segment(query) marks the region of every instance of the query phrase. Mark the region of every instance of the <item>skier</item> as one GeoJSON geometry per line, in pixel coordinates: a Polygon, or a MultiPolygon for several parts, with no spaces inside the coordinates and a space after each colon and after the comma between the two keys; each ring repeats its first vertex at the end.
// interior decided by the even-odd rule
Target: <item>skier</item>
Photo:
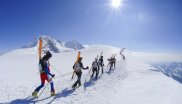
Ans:
{"type": "Polygon", "coordinates": [[[124,47],[122,50],[121,48],[120,54],[123,59],[124,61],[125,59],[125,55],[124,57],[123,52],[125,49],[124,47]]]}
{"type": "MultiPolygon", "coordinates": [[[[102,69],[102,75],[103,73],[103,68],[104,64],[103,60],[103,56],[102,55],[99,59],[99,68],[97,69],[100,69],[101,66],[102,69]]],[[[99,74],[99,70],[98,71],[99,74]]]]}
{"type": "Polygon", "coordinates": [[[99,72],[98,68],[99,70],[99,65],[97,61],[98,59],[96,57],[94,62],[93,60],[92,66],[92,70],[93,74],[91,76],[90,81],[93,77],[93,76],[95,73],[96,71],[96,75],[95,79],[99,78],[98,77],[98,70],[99,72]]]}
{"type": "Polygon", "coordinates": [[[109,69],[110,71],[113,66],[113,60],[112,62],[113,58],[111,57],[112,58],[108,59],[110,67],[109,69]]]}
{"type": "Polygon", "coordinates": [[[77,87],[81,86],[81,81],[82,69],[86,70],[87,69],[89,69],[88,65],[86,68],[84,68],[82,63],[81,60],[82,62],[82,57],[80,57],[78,61],[78,62],[73,65],[73,68],[77,76],[78,77],[76,82],[73,84],[72,88],[75,89],[77,87]],[[76,85],[80,84],[79,85],[79,86],[76,85]]]}
{"type": "Polygon", "coordinates": [[[110,65],[109,71],[110,70],[114,67],[115,69],[115,65],[116,59],[113,57],[112,57],[108,59],[109,63],[108,65],[110,65]]]}
{"type": "Polygon", "coordinates": [[[113,62],[113,66],[115,70],[116,61],[116,58],[114,56],[112,60],[113,62]]]}
{"type": "Polygon", "coordinates": [[[32,94],[32,96],[39,97],[37,95],[40,89],[44,87],[45,81],[45,80],[50,83],[51,89],[51,96],[54,96],[55,94],[54,85],[51,79],[56,75],[54,74],[52,74],[50,73],[49,62],[48,63],[49,59],[53,56],[52,55],[48,50],[42,59],[41,58],[39,63],[40,67],[40,71],[41,85],[36,88],[32,94]],[[50,78],[51,75],[52,78],[50,78]]]}

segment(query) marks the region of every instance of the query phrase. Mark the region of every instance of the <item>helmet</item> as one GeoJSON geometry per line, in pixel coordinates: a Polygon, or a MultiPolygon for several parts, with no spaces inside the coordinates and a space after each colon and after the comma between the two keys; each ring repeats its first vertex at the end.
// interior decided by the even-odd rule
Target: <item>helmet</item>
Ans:
{"type": "Polygon", "coordinates": [[[51,56],[52,58],[52,55],[48,50],[46,53],[46,56],[50,58],[51,56]]]}

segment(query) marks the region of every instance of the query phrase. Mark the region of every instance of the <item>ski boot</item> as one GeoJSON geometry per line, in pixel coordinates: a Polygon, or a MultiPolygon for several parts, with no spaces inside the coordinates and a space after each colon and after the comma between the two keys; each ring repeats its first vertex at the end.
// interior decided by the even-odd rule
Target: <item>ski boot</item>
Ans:
{"type": "Polygon", "coordinates": [[[72,88],[74,91],[76,88],[76,86],[73,85],[72,88]]]}
{"type": "Polygon", "coordinates": [[[55,96],[55,94],[56,96],[55,91],[51,91],[51,96],[55,96]]]}
{"type": "Polygon", "coordinates": [[[32,96],[37,97],[38,97],[37,93],[38,94],[37,90],[36,92],[35,90],[32,94],[32,96]]]}

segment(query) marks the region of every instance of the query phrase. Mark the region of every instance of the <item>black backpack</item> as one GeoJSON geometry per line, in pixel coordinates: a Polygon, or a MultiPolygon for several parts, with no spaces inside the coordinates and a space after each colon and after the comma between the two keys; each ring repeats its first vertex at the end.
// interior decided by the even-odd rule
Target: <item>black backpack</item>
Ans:
{"type": "Polygon", "coordinates": [[[45,66],[45,61],[42,59],[40,59],[39,62],[39,69],[40,73],[44,72],[45,66]]]}

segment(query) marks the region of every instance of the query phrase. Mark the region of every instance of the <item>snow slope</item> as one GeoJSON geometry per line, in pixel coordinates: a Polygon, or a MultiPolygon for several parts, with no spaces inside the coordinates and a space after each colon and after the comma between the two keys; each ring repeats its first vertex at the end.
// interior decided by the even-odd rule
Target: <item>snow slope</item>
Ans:
{"type": "MultiPolygon", "coordinates": [[[[56,74],[56,80],[54,78],[56,93],[58,94],[54,97],[50,97],[50,90],[49,85],[38,100],[32,99],[31,94],[32,92],[40,83],[39,75],[37,67],[38,60],[38,56],[36,53],[32,54],[30,50],[26,50],[19,52],[17,50],[7,54],[0,56],[0,67],[1,65],[0,74],[0,79],[1,83],[0,88],[0,103],[20,104],[35,103],[46,104],[44,103],[53,104],[117,104],[178,104],[182,101],[180,97],[182,94],[182,85],[176,81],[160,72],[156,71],[151,71],[157,69],[148,63],[153,62],[157,62],[156,58],[159,56],[162,57],[163,54],[159,55],[149,53],[131,52],[125,50],[123,54],[126,56],[126,61],[122,60],[121,56],[119,54],[120,49],[111,46],[95,45],[81,50],[81,55],[83,58],[83,65],[90,67],[93,60],[98,55],[103,51],[105,66],[105,72],[97,81],[89,82],[89,77],[91,73],[88,73],[88,69],[83,71],[82,82],[82,86],[74,91],[70,90],[72,85],[76,80],[76,76],[72,81],[71,78],[71,74],[64,77],[57,78],[62,75],[72,72],[72,66],[77,56],[78,51],[73,51],[58,53],[54,53],[52,58],[50,62],[55,68],[51,67],[51,71],[56,74]],[[109,72],[107,66],[107,58],[111,57],[114,53],[118,54],[116,56],[117,60],[116,69],[109,72]],[[150,59],[152,54],[154,58],[150,59]]],[[[175,55],[172,55],[168,60],[176,61],[180,61],[181,57],[177,59],[175,55]]],[[[168,61],[165,56],[161,61],[168,61]]]]}
{"type": "MultiPolygon", "coordinates": [[[[145,56],[148,54],[149,57],[148,58],[152,57],[151,54],[146,53],[144,54],[133,53],[132,56],[128,57],[127,67],[126,68],[128,73],[128,77],[124,80],[123,79],[124,87],[119,91],[123,92],[123,96],[121,97],[121,101],[125,104],[134,104],[132,103],[139,104],[179,104],[181,101],[182,100],[178,97],[181,95],[182,89],[180,88],[182,88],[181,84],[172,79],[157,71],[150,71],[156,69],[149,64],[145,64],[150,60],[145,56]],[[144,55],[143,57],[140,55],[144,55]],[[147,59],[148,61],[145,60],[147,59]]],[[[154,62],[155,61],[159,61],[157,60],[151,59],[150,61],[154,62]]],[[[155,55],[152,56],[155,57],[155,55]]]]}

